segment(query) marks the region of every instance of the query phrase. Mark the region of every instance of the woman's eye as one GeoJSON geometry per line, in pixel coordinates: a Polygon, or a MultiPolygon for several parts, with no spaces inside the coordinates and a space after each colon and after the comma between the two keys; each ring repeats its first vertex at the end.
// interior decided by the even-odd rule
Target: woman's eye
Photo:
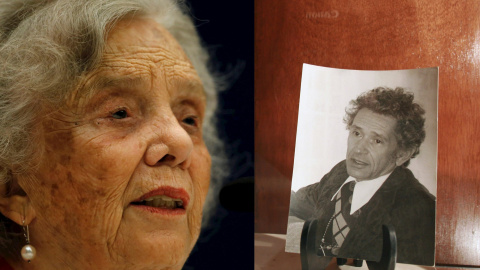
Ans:
{"type": "Polygon", "coordinates": [[[195,126],[197,125],[197,117],[193,116],[189,116],[191,117],[186,117],[186,118],[182,120],[182,122],[188,125],[195,126]]]}
{"type": "Polygon", "coordinates": [[[353,131],[353,135],[358,136],[360,136],[360,132],[356,131],[353,131]]]}
{"type": "Polygon", "coordinates": [[[381,140],[377,139],[375,139],[375,143],[377,144],[381,144],[383,142],[381,140]]]}
{"type": "Polygon", "coordinates": [[[123,119],[127,117],[127,115],[128,115],[126,110],[119,110],[115,112],[112,115],[113,118],[118,119],[123,119]]]}

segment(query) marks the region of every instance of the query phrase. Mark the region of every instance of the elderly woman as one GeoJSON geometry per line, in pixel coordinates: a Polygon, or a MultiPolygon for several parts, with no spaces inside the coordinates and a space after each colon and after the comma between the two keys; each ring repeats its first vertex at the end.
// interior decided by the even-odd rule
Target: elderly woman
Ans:
{"type": "Polygon", "coordinates": [[[0,236],[1,243],[0,255],[14,269],[181,269],[199,235],[203,209],[210,181],[211,158],[205,143],[218,148],[218,141],[215,137],[212,116],[216,106],[216,97],[213,80],[206,67],[207,55],[201,47],[194,27],[181,5],[173,1],[107,0],[7,0],[0,3],[0,171],[1,187],[0,210],[3,219],[0,236]]]}

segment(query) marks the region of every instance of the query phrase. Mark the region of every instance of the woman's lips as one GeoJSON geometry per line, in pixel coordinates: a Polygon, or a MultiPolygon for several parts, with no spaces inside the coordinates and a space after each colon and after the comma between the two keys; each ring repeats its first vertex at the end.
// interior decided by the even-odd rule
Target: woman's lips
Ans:
{"type": "Polygon", "coordinates": [[[137,207],[150,212],[171,215],[180,215],[184,214],[189,202],[189,195],[184,189],[166,186],[150,191],[131,203],[132,206],[137,207]]]}

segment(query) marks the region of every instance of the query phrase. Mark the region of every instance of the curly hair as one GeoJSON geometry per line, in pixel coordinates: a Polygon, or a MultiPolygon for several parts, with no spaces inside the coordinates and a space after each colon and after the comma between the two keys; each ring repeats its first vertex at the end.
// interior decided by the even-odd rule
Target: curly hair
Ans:
{"type": "MultiPolygon", "coordinates": [[[[419,149],[426,136],[424,127],[425,117],[424,119],[425,110],[419,104],[414,102],[414,94],[406,91],[400,87],[393,89],[385,87],[379,87],[363,93],[354,100],[350,101],[349,105],[346,110],[346,115],[343,121],[347,124],[347,128],[350,128],[356,115],[361,109],[366,108],[378,114],[390,116],[396,119],[395,135],[400,149],[416,149],[411,157],[412,159],[419,154],[419,149]]],[[[404,167],[408,166],[410,159],[403,164],[404,167]]]]}

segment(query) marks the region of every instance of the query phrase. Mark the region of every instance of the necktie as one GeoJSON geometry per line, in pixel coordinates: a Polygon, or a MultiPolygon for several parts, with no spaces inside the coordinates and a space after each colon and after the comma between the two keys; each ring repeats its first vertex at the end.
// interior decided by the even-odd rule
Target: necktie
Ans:
{"type": "Polygon", "coordinates": [[[343,186],[341,191],[337,193],[335,200],[335,212],[333,217],[332,226],[333,239],[335,243],[332,248],[332,254],[337,255],[342,245],[350,230],[350,229],[344,217],[342,212],[342,208],[345,207],[349,208],[351,206],[352,198],[354,187],[356,182],[354,181],[347,184],[343,186]],[[342,196],[347,196],[348,200],[343,200],[344,204],[342,206],[342,196]]]}

